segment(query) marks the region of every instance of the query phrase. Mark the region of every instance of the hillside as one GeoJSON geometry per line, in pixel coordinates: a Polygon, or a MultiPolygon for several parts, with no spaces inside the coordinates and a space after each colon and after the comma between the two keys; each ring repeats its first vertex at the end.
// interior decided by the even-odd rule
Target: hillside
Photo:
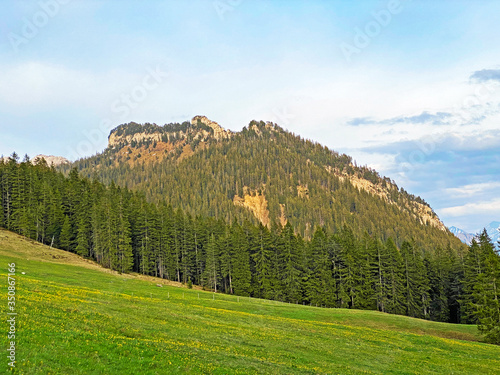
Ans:
{"type": "MultiPolygon", "coordinates": [[[[196,116],[189,122],[160,126],[153,124],[122,124],[111,132],[107,149],[97,155],[73,163],[85,176],[96,177],[108,185],[111,181],[144,193],[152,201],[166,200],[175,207],[179,207],[192,215],[210,216],[231,222],[235,219],[241,224],[246,219],[270,227],[276,223],[283,225],[290,222],[298,234],[311,239],[315,227],[322,226],[330,234],[347,225],[359,236],[366,232],[385,241],[391,236],[399,246],[405,240],[414,239],[422,249],[432,250],[437,246],[461,247],[460,242],[450,233],[425,201],[408,193],[389,179],[366,167],[359,167],[349,156],[332,151],[321,145],[302,138],[284,130],[275,124],[253,121],[240,132],[235,133],[225,130],[219,125],[203,116],[196,116]]],[[[64,166],[62,170],[69,171],[70,166],[64,166]]]]}
{"type": "MultiPolygon", "coordinates": [[[[154,374],[325,374],[329,373],[408,374],[493,374],[499,372],[500,347],[480,343],[476,326],[439,323],[370,311],[320,308],[210,293],[180,287],[175,283],[135,274],[126,275],[107,270],[94,263],[67,252],[54,249],[0,229],[0,260],[4,265],[15,262],[17,291],[16,372],[26,374],[55,373],[89,374],[94,373],[118,374],[129,373],[154,374]]],[[[7,280],[6,268],[2,266],[2,280],[7,280]]]]}

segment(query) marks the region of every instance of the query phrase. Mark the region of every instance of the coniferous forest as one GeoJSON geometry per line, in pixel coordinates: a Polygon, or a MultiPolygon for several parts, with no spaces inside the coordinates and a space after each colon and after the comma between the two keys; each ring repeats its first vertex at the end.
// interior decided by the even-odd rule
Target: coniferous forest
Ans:
{"type": "Polygon", "coordinates": [[[228,222],[208,216],[194,216],[163,201],[149,202],[144,194],[116,186],[113,182],[107,186],[95,180],[80,177],[76,169],[72,169],[67,177],[39,159],[34,166],[26,155],[22,163],[15,153],[8,160],[0,162],[0,183],[2,206],[0,217],[2,227],[42,243],[78,254],[119,272],[135,272],[181,282],[190,286],[194,284],[218,292],[328,307],[376,310],[437,321],[459,323],[477,323],[489,342],[500,343],[500,259],[486,233],[481,233],[468,249],[437,246],[432,252],[418,245],[416,239],[406,238],[399,244],[390,237],[381,241],[379,233],[355,232],[347,224],[337,230],[329,230],[317,225],[310,238],[304,239],[289,222],[283,226],[275,222],[268,227],[245,220],[228,222]]]}
{"type": "Polygon", "coordinates": [[[338,231],[346,225],[353,230],[357,238],[365,231],[385,242],[390,236],[399,247],[404,241],[413,238],[418,246],[430,251],[437,245],[446,248],[450,242],[453,249],[463,245],[450,233],[434,225],[439,220],[424,200],[405,191],[388,178],[367,167],[357,166],[350,156],[336,152],[318,143],[304,139],[281,128],[276,124],[253,121],[229,139],[216,138],[211,129],[199,121],[163,125],[130,123],[121,125],[111,132],[109,146],[102,153],[75,161],[72,165],[59,167],[67,174],[73,165],[84,176],[97,179],[107,185],[113,181],[120,186],[143,192],[149,201],[158,203],[165,201],[193,216],[199,215],[220,218],[229,223],[235,220],[241,225],[247,220],[257,225],[260,221],[249,209],[235,204],[235,197],[251,196],[255,199],[265,197],[263,210],[268,212],[269,223],[260,218],[268,228],[273,221],[290,222],[295,232],[310,240],[316,227],[320,226],[330,233],[338,231]],[[353,184],[353,180],[368,185],[371,192],[353,184]],[[426,219],[421,213],[427,209],[426,219]]]}

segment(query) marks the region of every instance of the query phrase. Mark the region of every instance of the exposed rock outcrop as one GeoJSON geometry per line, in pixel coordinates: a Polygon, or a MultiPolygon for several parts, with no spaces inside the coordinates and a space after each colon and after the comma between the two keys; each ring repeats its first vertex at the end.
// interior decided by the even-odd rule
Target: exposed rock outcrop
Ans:
{"type": "Polygon", "coordinates": [[[63,157],[59,156],[47,155],[39,154],[31,159],[32,164],[36,164],[38,160],[44,159],[50,167],[53,165],[55,167],[65,164],[71,164],[71,162],[67,159],[63,157]]]}
{"type": "Polygon", "coordinates": [[[199,121],[203,124],[208,126],[213,129],[214,134],[214,138],[218,140],[224,139],[231,138],[233,134],[230,130],[226,130],[222,127],[216,122],[210,120],[205,116],[195,116],[191,121],[191,125],[196,125],[199,121]]]}
{"type": "MultiPolygon", "coordinates": [[[[337,169],[329,167],[325,167],[329,172],[335,174],[342,181],[348,180],[353,186],[359,189],[364,190],[373,195],[379,196],[387,202],[391,204],[396,204],[391,198],[391,194],[390,189],[397,188],[391,184],[385,187],[380,184],[373,184],[372,182],[354,175],[350,175],[341,172],[337,169]]],[[[421,203],[414,201],[406,201],[404,206],[398,205],[401,210],[406,209],[414,217],[418,218],[419,222],[424,225],[428,224],[438,228],[441,230],[446,231],[446,227],[432,210],[431,208],[421,203]]]]}
{"type": "Polygon", "coordinates": [[[299,185],[297,187],[297,193],[299,198],[309,198],[309,190],[307,186],[299,185]]]}
{"type": "Polygon", "coordinates": [[[152,133],[146,134],[148,133],[136,133],[132,135],[118,135],[112,131],[108,138],[108,146],[111,147],[119,146],[121,144],[130,144],[134,141],[138,143],[142,141],[148,141],[148,140],[160,142],[162,141],[162,135],[160,132],[152,133]]]}
{"type": "Polygon", "coordinates": [[[234,196],[233,202],[235,205],[244,207],[250,210],[261,223],[265,226],[270,227],[270,220],[269,216],[268,203],[263,193],[252,191],[247,187],[243,187],[243,197],[240,197],[237,195],[234,196]]]}

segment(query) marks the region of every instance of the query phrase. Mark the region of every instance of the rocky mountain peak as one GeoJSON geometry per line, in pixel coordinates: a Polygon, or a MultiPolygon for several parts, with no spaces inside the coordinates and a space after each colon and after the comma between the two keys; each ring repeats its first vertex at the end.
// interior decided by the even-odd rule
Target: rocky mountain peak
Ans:
{"type": "MultiPolygon", "coordinates": [[[[71,161],[63,157],[59,156],[47,155],[39,154],[29,160],[32,164],[36,164],[43,159],[45,160],[48,166],[52,166],[57,167],[63,165],[67,165],[71,164],[71,161]]],[[[2,161],[7,162],[9,161],[9,157],[0,157],[0,160],[4,160],[2,161]]]]}
{"type": "Polygon", "coordinates": [[[198,125],[196,124],[201,123],[209,127],[213,130],[215,139],[218,139],[216,140],[231,138],[233,135],[232,131],[226,130],[216,122],[212,121],[205,116],[202,116],[198,115],[194,117],[193,117],[191,121],[192,126],[193,125],[198,125]]]}
{"type": "Polygon", "coordinates": [[[71,164],[71,162],[67,159],[63,157],[59,156],[47,155],[39,154],[32,158],[31,161],[32,163],[36,164],[38,160],[45,159],[45,160],[49,166],[53,166],[56,167],[65,164],[71,164]]]}

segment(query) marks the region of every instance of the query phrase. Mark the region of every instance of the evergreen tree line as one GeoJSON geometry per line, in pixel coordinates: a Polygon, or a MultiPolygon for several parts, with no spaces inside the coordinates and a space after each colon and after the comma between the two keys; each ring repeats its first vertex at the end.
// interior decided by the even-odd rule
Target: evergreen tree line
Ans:
{"type": "Polygon", "coordinates": [[[120,186],[143,192],[149,201],[158,203],[164,200],[190,214],[220,218],[227,222],[237,221],[241,226],[246,219],[258,225],[258,220],[250,210],[233,204],[235,196],[244,197],[245,187],[255,193],[261,193],[265,196],[270,219],[278,220],[283,214],[297,233],[310,240],[316,226],[323,226],[328,233],[339,231],[347,224],[357,235],[366,230],[371,235],[377,235],[384,242],[391,236],[399,248],[406,238],[414,237],[418,246],[430,250],[437,245],[445,248],[450,240],[454,247],[461,246],[460,241],[450,233],[421,220],[423,208],[429,208],[425,201],[408,193],[388,178],[381,178],[377,172],[366,167],[358,167],[350,156],[333,151],[317,143],[303,139],[276,126],[254,121],[230,139],[220,140],[209,138],[197,145],[202,128],[198,125],[170,125],[162,127],[132,123],[121,125],[111,133],[119,135],[149,134],[154,131],[163,136],[164,142],[148,139],[108,147],[103,153],[77,161],[71,166],[61,166],[67,174],[75,165],[83,176],[95,178],[108,185],[113,181],[120,186]],[[352,178],[365,179],[375,184],[381,196],[356,187],[346,178],[339,178],[339,173],[352,178]],[[172,129],[186,131],[173,133],[172,129]],[[307,194],[300,193],[305,189],[307,194]]]}
{"type": "Polygon", "coordinates": [[[114,185],[106,186],[95,180],[80,177],[76,169],[71,170],[68,177],[48,166],[43,159],[33,166],[27,157],[20,163],[14,153],[7,162],[0,162],[1,226],[29,238],[94,260],[105,267],[121,272],[132,271],[189,284],[196,284],[213,291],[315,306],[374,310],[445,322],[478,323],[490,341],[498,343],[500,322],[498,295],[500,288],[500,259],[486,233],[482,233],[468,250],[437,247],[433,252],[425,251],[412,240],[405,240],[399,248],[391,237],[383,242],[378,236],[366,233],[357,236],[346,226],[334,233],[328,233],[323,227],[317,227],[310,240],[304,240],[288,222],[284,227],[274,223],[271,228],[245,220],[241,225],[235,220],[230,224],[212,217],[193,216],[162,202],[155,204],[148,202],[144,195],[114,185]]]}

